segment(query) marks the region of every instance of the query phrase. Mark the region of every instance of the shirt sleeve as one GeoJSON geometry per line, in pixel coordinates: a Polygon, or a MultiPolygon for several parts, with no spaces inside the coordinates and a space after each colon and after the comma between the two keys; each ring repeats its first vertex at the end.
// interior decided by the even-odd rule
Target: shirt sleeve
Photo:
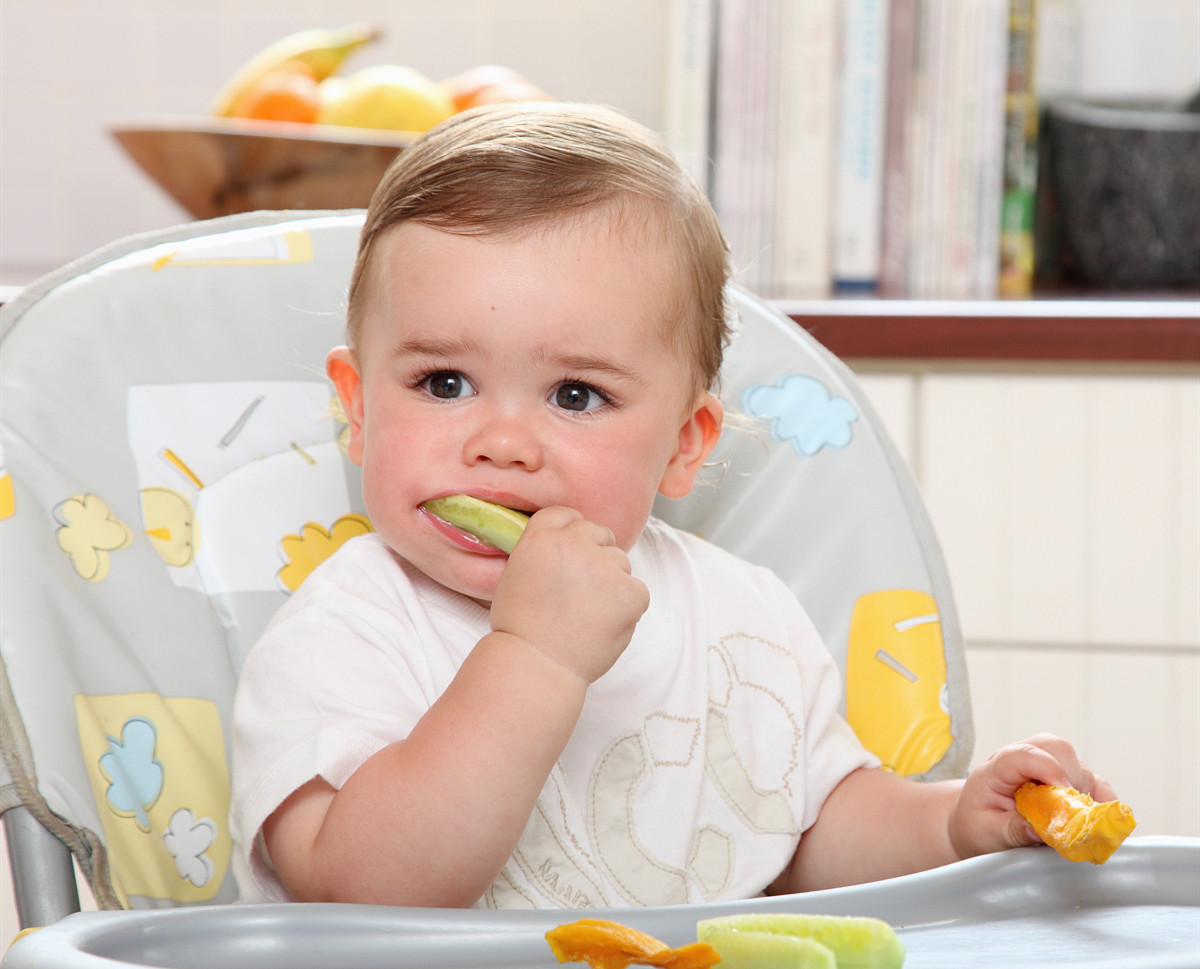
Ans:
{"type": "Polygon", "coordinates": [[[377,574],[362,576],[362,566],[352,562],[314,574],[280,612],[251,651],[239,679],[233,717],[231,830],[238,850],[259,889],[270,899],[288,900],[287,892],[265,857],[258,837],[264,822],[291,793],[318,776],[337,789],[374,753],[406,736],[454,674],[448,663],[438,666],[437,649],[404,648],[430,642],[420,608],[406,609],[392,588],[382,588],[377,574]]]}

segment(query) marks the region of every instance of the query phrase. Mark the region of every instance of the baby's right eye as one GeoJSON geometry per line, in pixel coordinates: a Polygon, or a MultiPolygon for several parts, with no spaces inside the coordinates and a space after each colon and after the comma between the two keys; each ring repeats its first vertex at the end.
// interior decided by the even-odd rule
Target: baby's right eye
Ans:
{"type": "Polygon", "coordinates": [[[426,375],[419,385],[432,396],[441,399],[456,399],[472,395],[475,391],[468,379],[461,373],[454,371],[439,371],[426,375]]]}

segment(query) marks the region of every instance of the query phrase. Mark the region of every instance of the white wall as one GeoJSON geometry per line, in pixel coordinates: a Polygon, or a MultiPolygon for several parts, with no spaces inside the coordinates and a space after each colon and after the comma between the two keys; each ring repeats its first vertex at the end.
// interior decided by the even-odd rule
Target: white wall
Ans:
{"type": "Polygon", "coordinates": [[[19,284],[121,235],[188,220],[185,212],[141,173],[106,132],[113,119],[150,115],[201,115],[225,78],[260,48],[292,30],[367,21],[384,27],[383,40],[355,54],[346,69],[386,62],[408,64],[437,79],[481,63],[503,63],[523,73],[558,98],[611,103],[655,129],[662,125],[668,0],[437,0],[170,0],[2,0],[0,16],[0,284],[19,284]]]}
{"type": "Polygon", "coordinates": [[[1111,781],[1139,819],[1138,834],[1200,834],[1200,380],[1194,368],[1043,368],[1036,372],[999,369],[904,368],[858,363],[861,379],[918,478],[944,549],[963,626],[976,731],[975,763],[1003,744],[1046,730],[1075,742],[1086,763],[1111,781]]]}
{"type": "MultiPolygon", "coordinates": [[[[356,55],[348,66],[391,61],[409,64],[437,79],[482,62],[507,63],[561,98],[606,102],[657,129],[663,124],[667,25],[671,0],[313,0],[21,0],[1,0],[0,15],[0,284],[21,284],[116,237],[186,220],[186,214],[134,166],[105,131],[114,119],[157,114],[200,115],[225,77],[259,48],[291,30],[365,20],[385,27],[384,41],[356,55]]],[[[1051,87],[1100,94],[1145,94],[1180,98],[1200,85],[1200,0],[1039,0],[1047,21],[1042,74],[1051,87]]]]}

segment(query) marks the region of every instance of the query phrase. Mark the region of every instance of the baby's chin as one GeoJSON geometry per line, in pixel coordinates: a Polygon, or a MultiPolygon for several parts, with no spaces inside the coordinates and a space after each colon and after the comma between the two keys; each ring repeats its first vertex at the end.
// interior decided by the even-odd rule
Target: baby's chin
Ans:
{"type": "Polygon", "coordinates": [[[488,610],[508,560],[504,555],[491,556],[477,555],[447,547],[436,539],[431,549],[429,541],[405,541],[409,536],[402,534],[393,536],[396,540],[392,541],[381,531],[382,537],[394,554],[435,583],[451,591],[476,601],[488,610]]]}
{"type": "Polygon", "coordinates": [[[450,572],[425,572],[429,578],[451,591],[473,600],[485,609],[489,611],[507,558],[497,560],[481,561],[468,570],[454,570],[450,572]]]}
{"type": "MultiPolygon", "coordinates": [[[[429,576],[449,590],[477,602],[484,608],[489,610],[499,582],[502,565],[508,559],[504,559],[497,563],[494,576],[472,574],[468,575],[459,574],[436,576],[429,576]]],[[[490,569],[472,569],[471,572],[486,572],[490,569]]]]}

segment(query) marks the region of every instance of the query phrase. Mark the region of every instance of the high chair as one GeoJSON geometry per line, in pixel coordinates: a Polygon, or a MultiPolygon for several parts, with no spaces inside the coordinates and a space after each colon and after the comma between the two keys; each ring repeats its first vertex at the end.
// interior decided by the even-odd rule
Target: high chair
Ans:
{"type": "MultiPolygon", "coordinates": [[[[257,213],[197,223],[119,241],[36,282],[0,312],[2,419],[0,423],[0,723],[3,754],[0,802],[10,840],[22,925],[48,925],[76,908],[71,855],[103,908],[157,908],[237,902],[228,826],[230,713],[239,668],[266,621],[311,570],[346,539],[367,530],[358,474],[338,443],[344,427],[322,365],[327,349],[343,340],[345,297],[363,214],[353,213],[257,213]]],[[[796,324],[738,287],[728,295],[739,325],[722,374],[722,397],[740,419],[727,431],[705,479],[687,499],[660,503],[655,513],[778,572],[802,600],[846,676],[846,716],[864,740],[892,770],[933,779],[964,774],[973,742],[961,638],[941,553],[913,480],[851,372],[796,324]]]]}

